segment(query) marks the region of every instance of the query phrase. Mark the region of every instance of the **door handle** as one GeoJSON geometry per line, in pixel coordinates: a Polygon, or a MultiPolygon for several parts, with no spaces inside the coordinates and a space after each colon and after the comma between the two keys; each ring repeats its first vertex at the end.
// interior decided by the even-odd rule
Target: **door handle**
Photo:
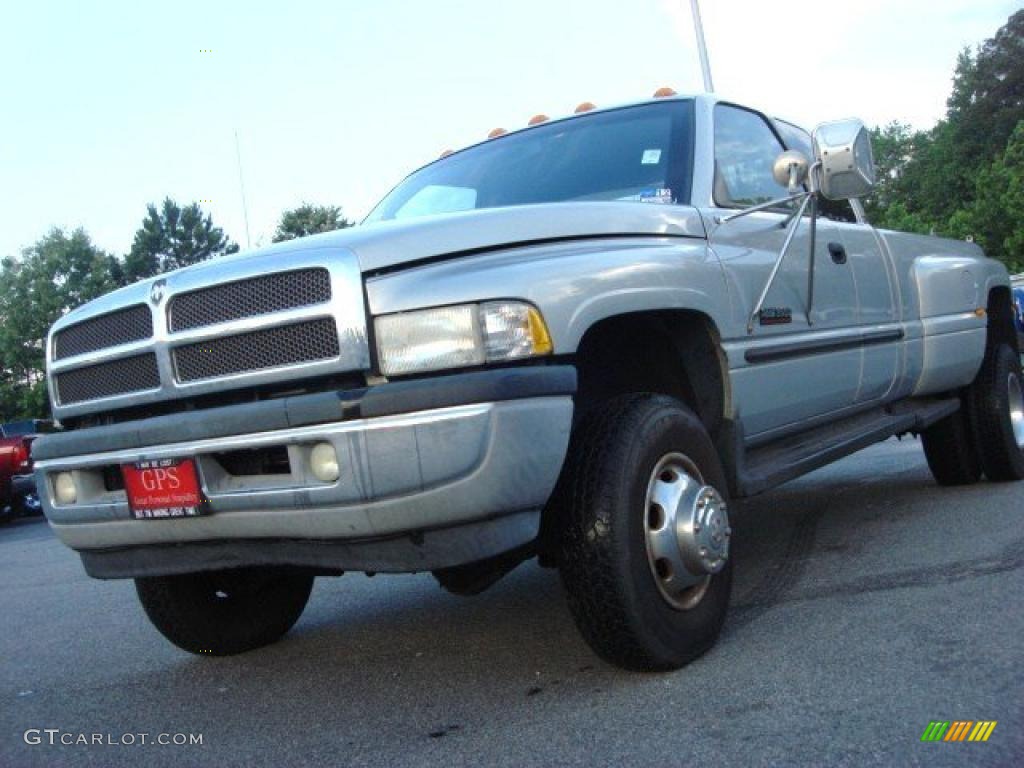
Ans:
{"type": "Polygon", "coordinates": [[[832,260],[835,264],[847,264],[847,255],[846,250],[843,244],[836,242],[829,242],[827,247],[832,260]]]}

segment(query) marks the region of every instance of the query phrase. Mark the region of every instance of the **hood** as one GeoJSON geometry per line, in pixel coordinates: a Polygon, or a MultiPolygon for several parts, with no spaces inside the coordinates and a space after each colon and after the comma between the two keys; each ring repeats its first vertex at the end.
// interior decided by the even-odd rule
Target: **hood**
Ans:
{"type": "Polygon", "coordinates": [[[684,206],[625,202],[585,202],[581,203],[557,203],[476,210],[439,216],[381,222],[306,239],[311,243],[321,240],[348,248],[355,253],[364,272],[371,272],[446,254],[497,248],[532,242],[572,238],[642,235],[653,236],[706,237],[705,229],[697,209],[684,206]]]}
{"type": "Polygon", "coordinates": [[[205,271],[214,265],[223,266],[239,261],[251,261],[270,271],[279,268],[292,254],[317,250],[345,249],[356,255],[361,272],[373,272],[448,254],[492,249],[548,240],[626,236],[707,237],[699,212],[693,207],[630,202],[585,202],[581,203],[556,203],[476,210],[445,215],[375,223],[298,239],[221,257],[136,283],[108,294],[73,311],[59,321],[56,327],[63,327],[85,317],[97,315],[132,303],[148,301],[152,284],[160,279],[177,285],[201,283],[205,271]]]}

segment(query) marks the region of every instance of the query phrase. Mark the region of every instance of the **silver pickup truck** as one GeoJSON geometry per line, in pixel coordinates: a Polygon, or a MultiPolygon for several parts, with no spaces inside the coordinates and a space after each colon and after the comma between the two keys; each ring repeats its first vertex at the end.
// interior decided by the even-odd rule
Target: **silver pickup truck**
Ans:
{"type": "Polygon", "coordinates": [[[429,571],[454,594],[477,594],[528,557],[559,569],[577,625],[598,655],[635,670],[677,669],[712,646],[725,618],[731,590],[730,500],[757,494],[893,435],[919,434],[934,478],[945,485],[1024,478],[1024,400],[1008,273],[971,243],[875,230],[857,202],[875,183],[870,144],[862,123],[848,120],[824,124],[812,133],[715,96],[669,96],[545,121],[444,156],[408,176],[357,227],[221,258],[124,288],[70,313],[53,327],[46,347],[52,409],[66,429],[34,443],[38,484],[52,529],[96,578],[134,578],[145,613],[169,640],[188,651],[230,655],[270,643],[289,631],[306,604],[315,575],[429,571]]]}

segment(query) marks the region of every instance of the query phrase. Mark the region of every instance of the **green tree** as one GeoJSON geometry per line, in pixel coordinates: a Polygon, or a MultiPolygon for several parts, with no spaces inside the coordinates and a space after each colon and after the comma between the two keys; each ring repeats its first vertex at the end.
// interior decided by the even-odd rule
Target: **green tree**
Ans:
{"type": "Polygon", "coordinates": [[[83,229],[69,233],[55,228],[33,245],[23,250],[19,258],[4,258],[0,264],[0,418],[41,417],[48,411],[44,379],[45,341],[50,326],[66,312],[116,287],[114,277],[119,266],[117,259],[96,247],[83,229]]]}
{"type": "Polygon", "coordinates": [[[308,203],[303,203],[300,207],[286,211],[282,214],[273,237],[273,242],[279,242],[350,227],[355,223],[343,217],[341,208],[337,206],[321,206],[308,203]]]}
{"type": "Polygon", "coordinates": [[[866,212],[872,221],[880,224],[885,220],[891,207],[895,205],[906,205],[905,196],[907,192],[903,179],[907,166],[913,161],[916,144],[920,141],[920,135],[912,130],[909,125],[894,121],[882,128],[876,128],[871,131],[872,146],[876,165],[877,184],[873,193],[865,202],[866,212]]]}
{"type": "Polygon", "coordinates": [[[1021,248],[1024,237],[1024,222],[1018,200],[1020,157],[1018,128],[1024,116],[1024,11],[1017,11],[992,39],[986,41],[973,53],[965,49],[958,58],[945,118],[930,130],[915,133],[897,123],[873,131],[873,145],[878,162],[880,180],[878,190],[865,204],[872,221],[882,227],[959,237],[974,236],[990,256],[1003,260],[1013,268],[1024,260],[1021,248]]]}
{"type": "Polygon", "coordinates": [[[1003,260],[1012,272],[1024,271],[1024,119],[1016,128],[1003,152],[977,175],[974,201],[951,217],[949,228],[954,235],[974,238],[988,254],[1003,260]]]}
{"type": "Polygon", "coordinates": [[[973,57],[965,50],[958,62],[952,93],[947,103],[948,109],[947,118],[953,129],[953,135],[960,157],[980,168],[1002,153],[1019,122],[1024,119],[1024,9],[1013,14],[992,38],[982,43],[973,57]]]}
{"type": "Polygon", "coordinates": [[[124,260],[123,282],[128,283],[200,262],[216,256],[236,252],[239,248],[224,233],[222,229],[213,225],[210,214],[204,215],[197,202],[183,208],[170,198],[165,198],[159,211],[154,203],[147,206],[147,215],[135,235],[131,250],[124,260]]]}

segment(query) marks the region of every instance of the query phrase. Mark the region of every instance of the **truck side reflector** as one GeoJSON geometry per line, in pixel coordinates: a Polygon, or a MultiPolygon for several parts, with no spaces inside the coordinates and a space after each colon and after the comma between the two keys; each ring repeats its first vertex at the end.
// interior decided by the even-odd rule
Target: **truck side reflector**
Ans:
{"type": "Polygon", "coordinates": [[[541,113],[533,116],[528,122],[528,126],[533,126],[547,121],[550,119],[547,115],[541,113]]]}
{"type": "Polygon", "coordinates": [[[577,114],[584,113],[596,109],[596,105],[588,101],[584,101],[575,108],[574,113],[577,114]]]}
{"type": "Polygon", "coordinates": [[[496,138],[506,134],[508,132],[503,128],[498,127],[493,129],[488,133],[487,138],[490,139],[496,138]]]}
{"type": "Polygon", "coordinates": [[[655,98],[662,98],[671,97],[677,95],[677,92],[673,89],[669,87],[661,87],[656,90],[653,96],[655,98]]]}

